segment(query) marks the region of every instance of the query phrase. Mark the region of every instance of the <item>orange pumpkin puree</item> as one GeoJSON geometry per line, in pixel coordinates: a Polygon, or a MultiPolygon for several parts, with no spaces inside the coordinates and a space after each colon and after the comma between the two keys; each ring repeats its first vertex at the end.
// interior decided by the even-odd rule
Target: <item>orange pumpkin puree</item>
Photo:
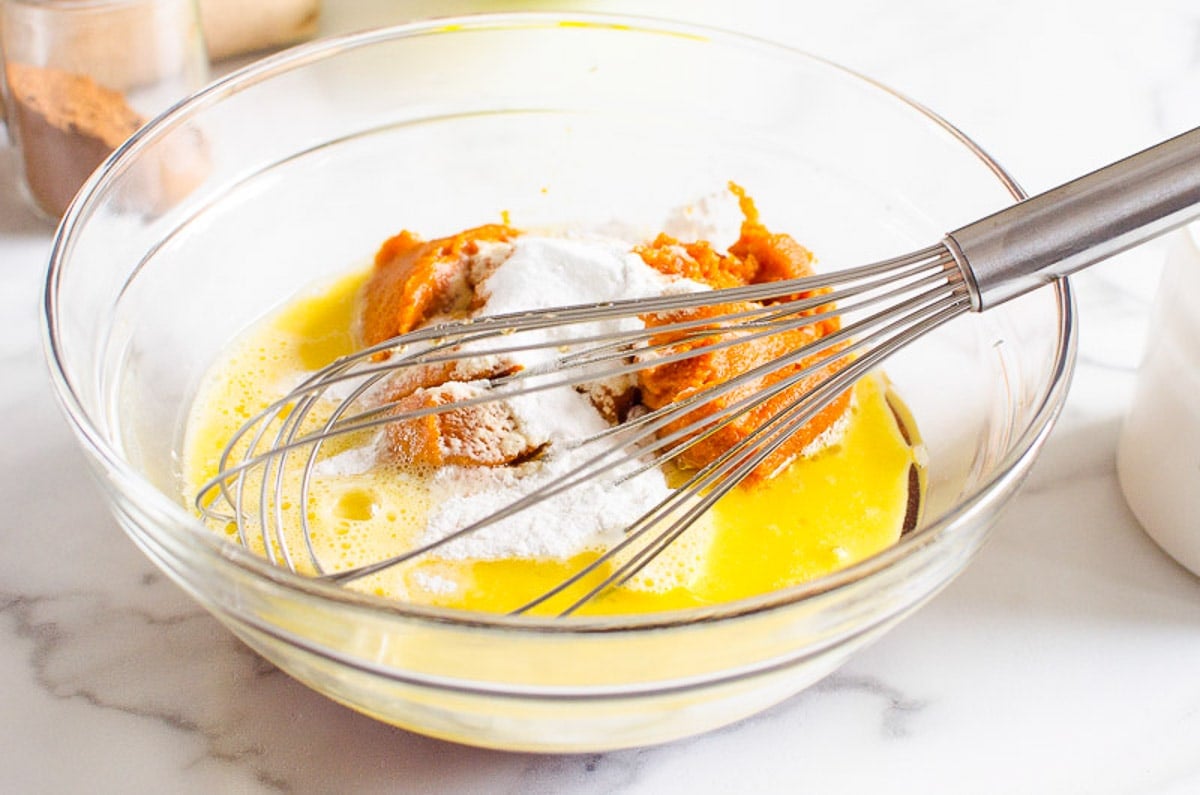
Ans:
{"type": "MultiPolygon", "coordinates": [[[[485,225],[426,242],[407,229],[386,241],[378,251],[363,295],[362,326],[364,341],[371,346],[419,327],[433,318],[463,316],[479,306],[474,290],[477,275],[467,259],[480,253],[480,243],[508,242],[522,233],[507,225],[485,225]]],[[[717,289],[813,276],[813,255],[789,235],[770,232],[761,222],[754,202],[739,185],[729,183],[743,215],[739,239],[723,254],[706,241],[682,243],[665,234],[634,250],[646,264],[664,274],[693,280],[717,289]]],[[[726,347],[702,351],[729,334],[678,342],[674,350],[699,350],[693,357],[644,369],[637,374],[642,403],[653,410],[694,395],[783,356],[841,328],[836,314],[796,329],[751,339],[726,347]]],[[[497,445],[474,445],[479,454],[462,453],[479,417],[466,416],[467,409],[455,409],[436,416],[393,424],[388,431],[396,458],[403,462],[491,466],[506,464],[530,452],[522,450],[501,451],[497,445]],[[450,446],[459,451],[452,460],[443,453],[450,446]]],[[[692,445],[679,456],[678,464],[697,470],[716,459],[832,374],[832,365],[803,378],[779,394],[741,413],[735,420],[692,445]]],[[[842,416],[851,400],[847,389],[788,439],[755,469],[751,479],[769,478],[842,416]]],[[[727,394],[703,404],[659,432],[668,435],[798,373],[829,354],[821,353],[747,381],[727,394]]],[[[730,326],[716,319],[721,316],[764,305],[744,302],[645,316],[649,328],[691,319],[714,318],[713,330],[730,326]]],[[[417,388],[392,395],[405,409],[452,402],[443,395],[429,390],[449,380],[448,368],[435,375],[424,372],[417,388]]],[[[673,343],[685,334],[677,331],[654,338],[651,343],[673,343]]],[[[829,292],[825,289],[798,293],[790,298],[805,298],[829,292]]],[[[827,304],[801,314],[814,315],[833,307],[827,304]]]]}
{"type": "Polygon", "coordinates": [[[470,275],[462,271],[463,256],[478,253],[480,242],[505,242],[520,234],[506,225],[486,225],[464,231],[452,236],[425,242],[412,232],[405,230],[385,241],[375,256],[374,268],[363,294],[362,331],[364,341],[370,346],[415,329],[433,317],[469,308],[455,305],[464,295],[464,281],[470,275]]]}

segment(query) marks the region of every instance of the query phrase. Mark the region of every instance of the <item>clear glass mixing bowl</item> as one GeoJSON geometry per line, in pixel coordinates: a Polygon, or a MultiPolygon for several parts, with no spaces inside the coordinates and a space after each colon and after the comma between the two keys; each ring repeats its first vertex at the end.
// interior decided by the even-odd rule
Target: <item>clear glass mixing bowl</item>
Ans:
{"type": "Polygon", "coordinates": [[[54,247],[45,297],[48,351],[60,395],[122,525],[146,554],[249,645],[298,679],[356,709],[403,727],[463,742],[512,749],[574,751],[645,745],[711,729],[776,703],[824,676],[943,587],[980,548],[1000,506],[1013,494],[1062,405],[1074,357],[1073,301],[1065,284],[1039,291],[986,314],[961,318],[897,357],[886,368],[917,419],[930,453],[925,523],[892,549],[834,575],[768,596],[692,611],[635,617],[556,620],[460,613],[388,602],[275,569],[199,525],[180,493],[178,455],[190,402],[206,367],[233,336],[303,287],[363,263],[382,240],[404,226],[431,237],[495,219],[506,209],[517,224],[656,229],[671,210],[737,181],[751,191],[771,228],[789,231],[816,252],[825,269],[861,263],[929,244],[949,229],[1019,198],[1021,192],[999,167],[946,122],[867,79],[791,49],[708,30],[640,20],[542,15],[502,15],[421,23],[303,46],[249,67],[185,101],[140,132],[95,174],[64,219],[54,247]],[[163,186],[162,159],[189,164],[191,179],[163,186]]]}

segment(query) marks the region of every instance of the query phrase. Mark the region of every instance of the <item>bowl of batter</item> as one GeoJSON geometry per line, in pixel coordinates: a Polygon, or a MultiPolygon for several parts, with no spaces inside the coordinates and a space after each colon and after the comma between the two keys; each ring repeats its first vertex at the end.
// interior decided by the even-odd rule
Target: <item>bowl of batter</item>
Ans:
{"type": "MultiPolygon", "coordinates": [[[[630,493],[600,490],[494,538],[416,561],[385,576],[340,586],[229,527],[203,493],[227,437],[306,374],[399,331],[527,300],[561,302],[578,287],[598,301],[655,291],[694,290],[848,267],[927,245],[946,231],[1022,196],[1005,172],[948,123],[872,81],[793,50],[712,30],[634,19],[516,13],[419,23],[304,46],[248,67],[192,97],[139,133],[96,174],[67,214],[54,247],[46,294],[47,345],[59,394],[124,529],[158,565],[250,646],[296,678],[355,709],[416,732],[491,747],[565,752],[646,745],[704,731],[754,713],[807,687],[914,610],[958,574],[983,543],[1002,503],[1015,492],[1062,405],[1074,355],[1074,306],[1066,284],[1034,293],[984,316],[961,317],[886,364],[753,486],[730,494],[711,523],[620,592],[568,616],[510,610],[612,534],[630,493]],[[144,201],[144,163],[181,147],[204,147],[205,176],[170,204],[144,201]]],[[[659,368],[624,388],[574,391],[485,423],[426,425],[329,449],[307,503],[277,506],[305,513],[315,531],[319,571],[353,566],[480,509],[493,493],[570,459],[565,437],[687,394],[698,374],[659,368]]],[[[442,376],[392,391],[394,400],[435,402],[470,390],[472,378],[442,376]]],[[[673,488],[668,471],[637,493],[673,488]]]]}

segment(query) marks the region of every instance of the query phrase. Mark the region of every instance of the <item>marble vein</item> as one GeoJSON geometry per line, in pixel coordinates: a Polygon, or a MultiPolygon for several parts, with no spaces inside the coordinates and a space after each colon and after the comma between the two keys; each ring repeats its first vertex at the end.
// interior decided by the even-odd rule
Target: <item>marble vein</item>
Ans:
{"type": "Polygon", "coordinates": [[[896,739],[908,737],[913,733],[911,723],[928,705],[927,700],[908,697],[897,688],[889,685],[877,677],[861,675],[833,674],[813,687],[815,691],[833,694],[852,693],[864,693],[882,701],[880,724],[881,735],[888,739],[896,739]]]}

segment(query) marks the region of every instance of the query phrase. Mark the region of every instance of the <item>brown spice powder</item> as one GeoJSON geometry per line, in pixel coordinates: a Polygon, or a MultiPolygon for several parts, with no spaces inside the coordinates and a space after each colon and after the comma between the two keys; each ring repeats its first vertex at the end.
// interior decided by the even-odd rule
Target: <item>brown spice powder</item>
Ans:
{"type": "Polygon", "coordinates": [[[110,153],[145,123],[145,119],[130,108],[123,94],[103,87],[88,77],[60,70],[13,63],[6,67],[6,76],[13,105],[12,114],[23,155],[26,180],[32,196],[42,210],[55,217],[61,216],[82,184],[110,153]]]}

